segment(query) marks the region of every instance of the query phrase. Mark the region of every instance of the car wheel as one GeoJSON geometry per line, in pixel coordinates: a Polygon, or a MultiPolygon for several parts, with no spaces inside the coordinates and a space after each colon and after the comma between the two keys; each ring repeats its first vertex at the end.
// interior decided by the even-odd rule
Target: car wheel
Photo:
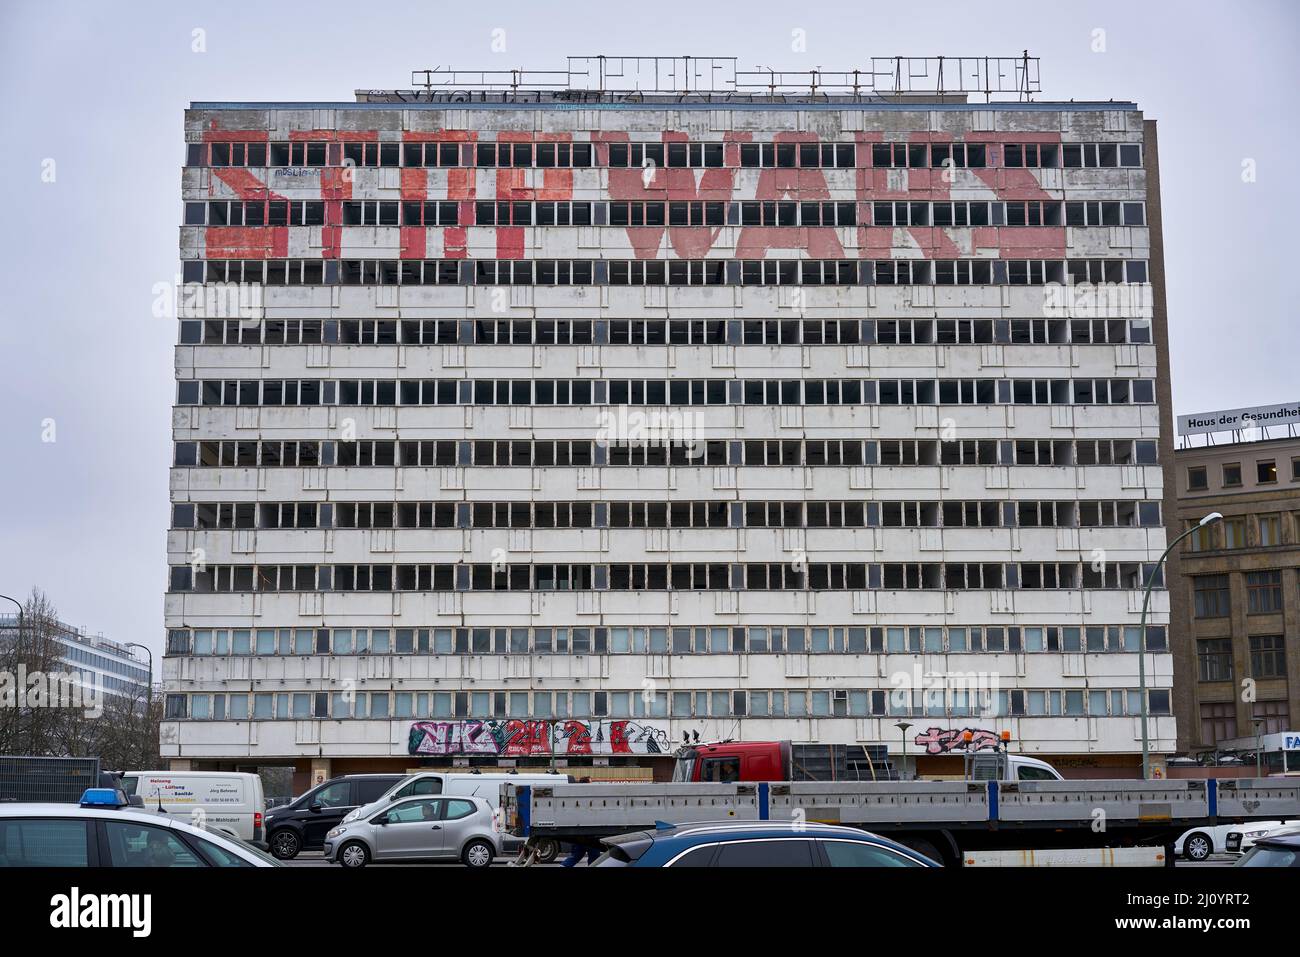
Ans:
{"type": "Polygon", "coordinates": [[[1184,857],[1194,861],[1204,861],[1213,853],[1213,840],[1203,832],[1194,832],[1185,839],[1183,847],[1184,857]]]}
{"type": "Polygon", "coordinates": [[[559,842],[550,839],[546,839],[537,842],[534,846],[536,855],[536,864],[549,864],[555,861],[560,851],[559,842]]]}
{"type": "Polygon", "coordinates": [[[292,860],[298,855],[302,847],[302,842],[296,833],[288,829],[276,830],[271,836],[269,842],[272,855],[280,860],[292,860]]]}
{"type": "Polygon", "coordinates": [[[462,853],[462,861],[465,866],[476,869],[489,867],[495,855],[495,850],[489,842],[482,840],[475,840],[466,845],[462,853]]]}
{"type": "Polygon", "coordinates": [[[343,845],[338,852],[337,859],[345,868],[358,869],[368,865],[370,858],[370,853],[366,845],[358,841],[352,841],[343,845]]]}

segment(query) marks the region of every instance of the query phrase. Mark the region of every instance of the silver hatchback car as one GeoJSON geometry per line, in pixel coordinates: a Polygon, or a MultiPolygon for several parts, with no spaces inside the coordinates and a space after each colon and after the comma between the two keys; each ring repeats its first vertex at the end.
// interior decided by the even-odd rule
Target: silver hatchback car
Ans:
{"type": "Polygon", "coordinates": [[[486,868],[501,851],[501,836],[490,802],[478,796],[449,795],[406,799],[393,804],[377,814],[340,825],[327,833],[323,847],[325,859],[348,868],[359,868],[371,863],[459,861],[471,868],[486,868]]]}

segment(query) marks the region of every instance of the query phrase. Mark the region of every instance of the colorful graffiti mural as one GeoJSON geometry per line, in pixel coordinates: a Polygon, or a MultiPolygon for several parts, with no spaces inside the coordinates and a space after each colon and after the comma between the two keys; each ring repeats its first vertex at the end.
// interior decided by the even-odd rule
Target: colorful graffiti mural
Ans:
{"type": "Polygon", "coordinates": [[[412,723],[408,737],[408,753],[435,755],[489,755],[503,757],[568,755],[668,754],[671,750],[666,730],[628,720],[610,720],[588,721],[573,719],[544,720],[534,719],[491,719],[452,721],[422,721],[412,723]]]}
{"type": "Polygon", "coordinates": [[[999,745],[999,738],[996,733],[988,730],[971,728],[959,729],[944,729],[932,727],[916,736],[913,743],[924,747],[929,754],[939,754],[957,751],[974,751],[995,748],[999,745]],[[971,736],[969,741],[964,738],[968,732],[971,736]]]}

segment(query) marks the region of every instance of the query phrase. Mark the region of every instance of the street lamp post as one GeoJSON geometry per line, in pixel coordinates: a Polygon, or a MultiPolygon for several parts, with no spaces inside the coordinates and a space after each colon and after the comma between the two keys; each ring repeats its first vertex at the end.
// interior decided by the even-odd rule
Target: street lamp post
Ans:
{"type": "MultiPolygon", "coordinates": [[[[17,626],[15,646],[15,670],[22,664],[24,612],[23,606],[18,600],[6,595],[0,595],[0,598],[11,602],[15,605],[18,611],[17,618],[17,626]]],[[[21,723],[19,719],[21,715],[21,710],[15,712],[15,744],[21,744],[21,723]]],[[[21,748],[17,753],[22,753],[21,748]]]]}
{"type": "Polygon", "coordinates": [[[907,759],[906,750],[906,732],[912,726],[909,722],[900,721],[895,725],[900,731],[902,746],[900,776],[900,780],[904,779],[903,775],[905,775],[907,759]]]}
{"type": "Polygon", "coordinates": [[[1253,723],[1256,731],[1256,778],[1262,778],[1261,732],[1262,719],[1254,719],[1253,723]]]}
{"type": "Polygon", "coordinates": [[[147,684],[147,707],[150,714],[152,710],[152,693],[153,683],[152,679],[153,669],[153,659],[152,650],[148,647],[139,643],[127,642],[124,646],[128,648],[138,648],[144,650],[148,656],[149,670],[149,678],[147,684]]]}
{"type": "Polygon", "coordinates": [[[146,703],[145,726],[147,730],[152,719],[153,669],[153,659],[152,650],[148,647],[140,643],[128,642],[124,647],[131,648],[138,648],[144,650],[148,656],[149,668],[149,674],[146,691],[146,703]]]}
{"type": "Polygon", "coordinates": [[[22,648],[22,635],[24,616],[24,610],[22,605],[18,600],[6,595],[0,595],[0,599],[6,600],[12,602],[16,607],[18,611],[17,620],[17,628],[16,649],[19,656],[21,656],[22,648]]]}
{"type": "Polygon", "coordinates": [[[1152,569],[1146,584],[1141,615],[1141,626],[1139,656],[1139,683],[1142,749],[1142,761],[1143,781],[1150,778],[1150,754],[1148,728],[1148,706],[1146,684],[1145,659],[1147,645],[1146,640],[1146,624],[1149,601],[1156,577],[1168,556],[1181,541],[1200,529],[1220,520],[1224,517],[1219,512],[1212,512],[1200,520],[1197,524],[1180,535],[1166,548],[1152,569]]]}

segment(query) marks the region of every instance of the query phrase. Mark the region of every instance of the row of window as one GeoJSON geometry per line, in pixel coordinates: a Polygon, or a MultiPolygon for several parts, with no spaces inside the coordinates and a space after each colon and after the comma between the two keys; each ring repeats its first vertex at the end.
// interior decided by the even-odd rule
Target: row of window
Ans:
{"type": "MultiPolygon", "coordinates": [[[[1254,460],[1254,485],[1267,485],[1276,484],[1279,479],[1278,463],[1275,458],[1254,460]]],[[[1221,464],[1221,488],[1239,488],[1243,486],[1242,464],[1238,462],[1221,464]]],[[[1188,466],[1187,471],[1187,491],[1204,491],[1209,488],[1207,466],[1188,466]]],[[[1291,458],[1290,469],[1290,477],[1292,482],[1300,482],[1300,456],[1291,458]]]]}
{"type": "Polygon", "coordinates": [[[1131,563],[1022,562],[1018,563],[790,563],[475,564],[203,565],[171,566],[170,590],[174,592],[244,592],[541,591],[600,590],[622,591],[795,590],[799,591],[1053,589],[1141,589],[1154,572],[1158,585],[1163,577],[1154,567],[1131,563]]]}
{"type": "MultiPolygon", "coordinates": [[[[51,646],[50,653],[61,663],[72,665],[85,665],[98,670],[94,672],[79,668],[75,669],[88,684],[98,679],[114,690],[139,691],[148,681],[151,673],[144,667],[88,650],[76,637],[56,629],[50,635],[51,646]],[[135,679],[134,683],[113,678],[103,672],[135,679]]],[[[12,653],[19,640],[16,615],[0,615],[0,653],[12,653]]]]}
{"type": "Polygon", "coordinates": [[[1146,226],[1144,202],[1110,201],[887,201],[858,203],[850,201],[608,201],[448,201],[342,200],[336,213],[323,201],[250,200],[185,202],[184,225],[217,227],[334,226],[440,227],[459,226],[697,226],[846,227],[864,225],[891,227],[1068,226],[1146,226]]]}
{"type": "Polygon", "coordinates": [[[554,345],[585,344],[679,345],[998,344],[1150,343],[1150,320],[948,319],[894,320],[756,319],[750,320],[659,319],[561,320],[550,319],[408,320],[343,319],[339,320],[181,320],[180,344],[391,344],[438,345],[447,344],[554,345]]]}
{"type": "Polygon", "coordinates": [[[530,379],[496,380],[314,379],[178,380],[176,404],[211,406],[319,406],[511,405],[515,406],[588,405],[642,406],[765,405],[1081,405],[1154,404],[1154,379],[889,379],[867,380],[843,378],[770,380],[736,379],[530,379]]]}
{"type": "Polygon", "coordinates": [[[442,260],[310,259],[270,260],[210,259],[185,261],[181,266],[184,283],[241,283],[275,285],[644,285],[656,286],[797,285],[1025,285],[1147,283],[1147,260],[1092,259],[830,260],[683,260],[564,260],[542,259],[494,260],[446,259],[442,260]]]}
{"type": "Polygon", "coordinates": [[[604,444],[588,440],[434,440],[412,441],[368,440],[345,442],[307,440],[267,441],[219,440],[175,443],[176,467],[300,467],[343,466],[382,467],[515,467],[798,466],[810,467],[1011,465],[1040,466],[1157,465],[1157,443],[1153,440],[1022,440],[970,439],[948,442],[919,439],[828,439],[705,440],[694,443],[654,442],[604,444]]]}
{"type": "MultiPolygon", "coordinates": [[[[850,169],[858,167],[858,143],[739,143],[729,163],[725,142],[616,143],[496,142],[294,142],[223,142],[187,144],[187,165],[221,167],[384,167],[577,168],[608,166],[612,168],[831,168],[850,169]]],[[[1062,143],[1058,144],[1002,144],[1002,165],[1008,168],[1137,168],[1142,164],[1140,143],[1062,143]]],[[[977,143],[891,143],[874,143],[862,150],[863,166],[882,168],[983,168],[997,165],[997,145],[977,143]]]]}
{"type": "MultiPolygon", "coordinates": [[[[168,632],[168,656],[438,655],[605,654],[705,655],[746,654],[935,654],[1002,653],[1135,653],[1141,646],[1140,626],[1097,625],[1093,626],[945,626],[826,627],[708,626],[447,628],[376,628],[176,629],[168,632]]],[[[1146,646],[1149,652],[1167,651],[1165,626],[1148,626],[1146,646]]]]}
{"type": "Polygon", "coordinates": [[[146,691],[149,681],[147,676],[137,681],[134,681],[84,669],[72,668],[73,673],[84,688],[100,688],[109,693],[114,693],[137,701],[146,691]]]}
{"type": "Polygon", "coordinates": [[[1160,527],[1160,503],[1155,501],[859,501],[764,501],[740,502],[716,501],[510,502],[235,502],[175,503],[172,509],[173,529],[392,528],[830,528],[899,527],[1160,527]]]}
{"type": "Polygon", "coordinates": [[[1198,523],[1186,523],[1195,531],[1187,539],[1189,552],[1203,552],[1224,549],[1228,550],[1252,547],[1272,548],[1286,543],[1300,543],[1300,512],[1295,512],[1289,519],[1281,513],[1271,513],[1259,514],[1252,517],[1238,516],[1223,519],[1215,525],[1203,526],[1198,523]],[[1284,532],[1289,526],[1292,530],[1289,540],[1284,532]],[[1248,534],[1253,524],[1254,536],[1248,534]]]}
{"type": "Polygon", "coordinates": [[[138,690],[151,679],[150,672],[144,667],[128,664],[118,659],[88,651],[78,643],[55,636],[54,640],[57,644],[56,654],[60,661],[91,666],[102,672],[107,672],[135,679],[134,684],[127,683],[123,686],[138,690]]]}
{"type": "MultiPolygon", "coordinates": [[[[455,719],[495,719],[560,720],[568,718],[726,718],[1013,717],[1131,717],[1143,713],[1140,689],[1019,689],[986,691],[955,689],[908,691],[873,689],[812,690],[703,690],[644,693],[638,689],[599,691],[524,691],[280,692],[167,694],[165,701],[166,720],[455,719]]],[[[1168,689],[1147,690],[1148,715],[1169,715],[1171,703],[1168,689]]]]}
{"type": "Polygon", "coordinates": [[[955,320],[907,319],[885,320],[874,320],[872,342],[883,344],[1058,344],[1151,343],[1151,323],[1144,319],[1063,319],[955,320]]]}
{"type": "MultiPolygon", "coordinates": [[[[1237,705],[1232,702],[1205,702],[1200,704],[1201,734],[1201,743],[1210,744],[1239,737],[1238,730],[1237,705]]],[[[1270,700],[1256,700],[1250,704],[1250,734],[1275,734],[1291,730],[1289,702],[1285,698],[1270,700]]],[[[1264,766],[1270,771],[1283,771],[1282,767],[1269,759],[1280,756],[1278,752],[1272,752],[1264,755],[1264,766]]],[[[1290,762],[1290,769],[1295,771],[1296,763],[1293,758],[1290,762]]]]}
{"type": "MultiPolygon", "coordinates": [[[[925,202],[904,201],[863,203],[864,212],[861,218],[864,225],[907,227],[1048,226],[1056,227],[1117,226],[1146,226],[1145,204],[1141,202],[1097,201],[1053,201],[1031,200],[996,202],[973,201],[925,202]],[[865,210],[868,206],[871,212],[869,224],[865,210]]],[[[765,208],[763,222],[745,223],[742,218],[741,225],[797,225],[789,222],[769,223],[765,208]]],[[[798,225],[816,225],[802,222],[798,225]]]]}
{"type": "MultiPolygon", "coordinates": [[[[1284,635],[1248,636],[1250,677],[1260,679],[1287,678],[1285,646],[1286,642],[1284,635]]],[[[1234,681],[1234,665],[1233,642],[1231,638],[1197,639],[1198,679],[1203,682],[1234,681]]]]}
{"type": "MultiPolygon", "coordinates": [[[[150,678],[149,672],[143,668],[127,666],[115,660],[94,654],[54,636],[52,642],[53,667],[71,674],[76,682],[86,689],[100,688],[106,691],[136,698],[146,689],[150,678]],[[78,667],[84,664],[91,667],[78,667]]],[[[0,652],[11,656],[17,643],[17,629],[11,624],[0,625],[0,652]]]]}
{"type": "MultiPolygon", "coordinates": [[[[1245,573],[1244,580],[1248,614],[1280,614],[1284,611],[1283,577],[1281,568],[1245,573]]],[[[1230,576],[1225,574],[1192,576],[1194,616],[1198,618],[1226,618],[1232,615],[1230,576]]]]}

